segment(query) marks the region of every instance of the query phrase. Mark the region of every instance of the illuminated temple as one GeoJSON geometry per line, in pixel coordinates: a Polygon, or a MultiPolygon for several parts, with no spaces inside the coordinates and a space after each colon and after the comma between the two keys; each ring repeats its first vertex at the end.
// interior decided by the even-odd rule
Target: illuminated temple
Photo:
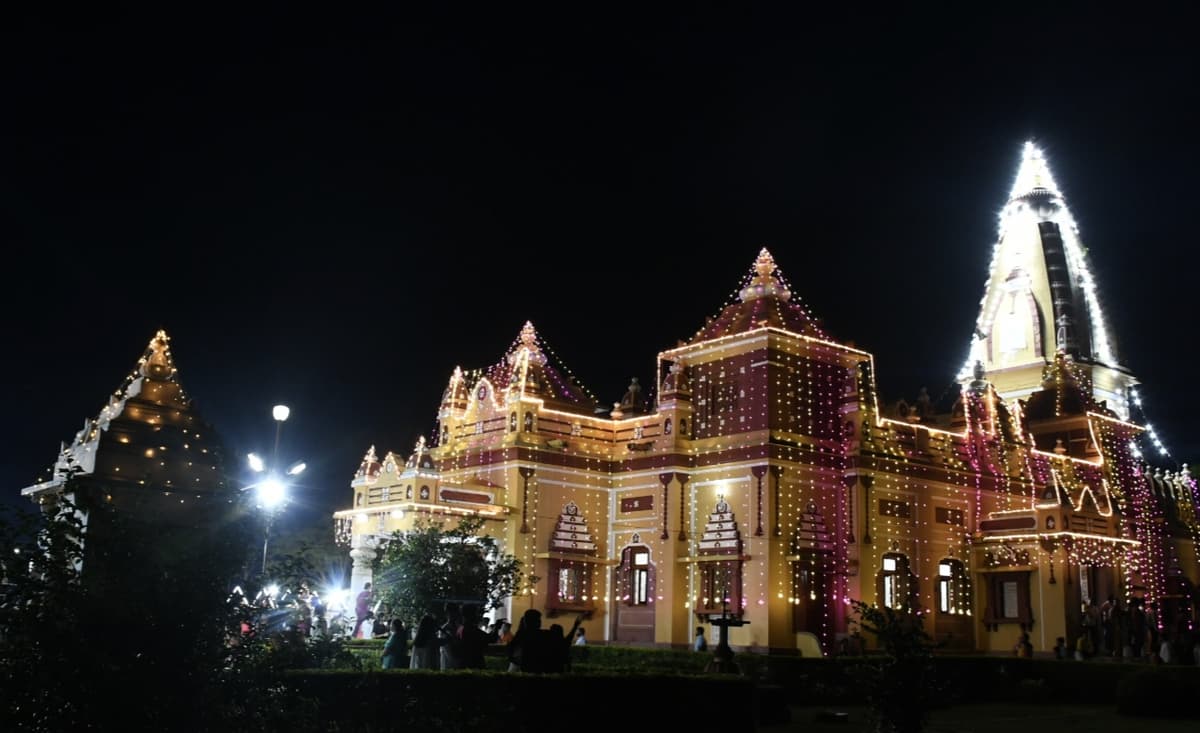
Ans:
{"type": "Polygon", "coordinates": [[[454,369],[438,409],[438,434],[409,454],[368,451],[352,481],[352,506],[335,514],[338,535],[354,559],[353,591],[369,580],[381,540],[421,519],[477,515],[537,579],[500,612],[509,619],[534,606],[551,615],[584,613],[589,639],[683,646],[697,627],[725,611],[750,623],[730,630],[730,643],[745,649],[837,653],[851,628],[850,599],[921,611],[935,639],[960,650],[1010,651],[1023,630],[1043,652],[1059,637],[1078,638],[1084,609],[1110,597],[1158,605],[1164,630],[1191,628],[1198,575],[1196,485],[1188,473],[1154,470],[1141,455],[1145,429],[1134,421],[1135,379],[1119,362],[1073,220],[1039,150],[1029,145],[1007,204],[959,396],[949,412],[941,413],[927,399],[887,406],[878,400],[872,355],[830,339],[791,290],[767,250],[758,255],[736,298],[684,344],[657,354],[656,383],[644,392],[635,382],[619,404],[600,406],[550,355],[528,322],[496,365],[473,373],[454,369]]]}

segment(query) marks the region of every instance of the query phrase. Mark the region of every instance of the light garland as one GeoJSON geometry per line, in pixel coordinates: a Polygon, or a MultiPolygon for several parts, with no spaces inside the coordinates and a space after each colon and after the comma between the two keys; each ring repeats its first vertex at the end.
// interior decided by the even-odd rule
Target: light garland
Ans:
{"type": "Polygon", "coordinates": [[[734,632],[739,643],[761,645],[778,637],[778,605],[789,609],[789,630],[811,630],[828,652],[848,629],[847,604],[856,598],[878,603],[885,561],[904,571],[895,603],[930,613],[934,633],[973,635],[967,619],[980,609],[973,579],[1007,567],[988,554],[996,543],[1024,543],[1027,567],[1061,558],[1071,566],[1115,567],[1125,574],[1125,595],[1146,578],[1147,597],[1162,597],[1163,535],[1157,523],[1136,518],[1154,515],[1153,497],[1129,447],[1139,428],[1098,411],[1087,375],[1068,360],[1056,360],[1047,374],[1054,419],[1071,423],[1092,442],[1078,455],[1039,449],[1047,437],[1021,403],[1006,405],[992,385],[981,379],[962,389],[962,413],[946,425],[885,417],[880,409],[871,354],[830,341],[763,251],[724,308],[689,343],[658,354],[655,381],[646,392],[654,412],[596,415],[590,392],[557,376],[559,360],[528,323],[497,366],[468,373],[456,368],[438,416],[437,463],[442,482],[460,483],[474,474],[498,486],[509,513],[494,529],[537,579],[514,602],[553,607],[590,599],[603,614],[618,614],[600,627],[608,640],[622,640],[621,615],[633,599],[632,571],[624,554],[635,545],[650,558],[653,590],[646,600],[657,641],[689,640],[696,615],[712,612],[714,601],[727,599],[752,625],[734,632]],[[597,563],[558,555],[548,549],[556,522],[566,502],[574,502],[597,542],[597,563]],[[739,558],[701,553],[705,518],[719,495],[726,498],[744,548],[739,558]],[[1014,532],[987,523],[1009,518],[1057,516],[1059,509],[1085,526],[1014,532]],[[549,598],[559,578],[541,577],[560,570],[575,578],[576,597],[549,598]],[[1076,384],[1086,394],[1086,410],[1080,414],[1063,397],[1076,384]],[[683,389],[660,382],[668,372],[687,384],[683,389]],[[627,511],[621,502],[646,498],[648,506],[627,511]],[[714,578],[726,589],[715,599],[714,578]],[[520,473],[532,471],[525,491],[520,473]]]}

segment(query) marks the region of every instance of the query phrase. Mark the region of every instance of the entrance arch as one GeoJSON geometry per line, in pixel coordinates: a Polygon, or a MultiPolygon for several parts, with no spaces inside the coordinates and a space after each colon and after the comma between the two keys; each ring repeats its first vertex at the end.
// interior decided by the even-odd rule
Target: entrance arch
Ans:
{"type": "Polygon", "coordinates": [[[655,606],[656,572],[649,547],[639,542],[640,538],[634,536],[634,543],[622,548],[620,565],[614,569],[613,586],[614,590],[612,622],[612,637],[613,641],[653,643],[655,639],[655,606]]]}

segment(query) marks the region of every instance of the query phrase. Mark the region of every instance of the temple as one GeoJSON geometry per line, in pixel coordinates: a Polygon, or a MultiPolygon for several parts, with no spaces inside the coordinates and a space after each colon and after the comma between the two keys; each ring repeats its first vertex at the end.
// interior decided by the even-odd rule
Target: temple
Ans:
{"type": "MultiPolygon", "coordinates": [[[[57,459],[43,478],[20,492],[48,512],[66,497],[80,514],[86,527],[84,577],[93,573],[95,563],[87,559],[87,544],[101,540],[108,529],[94,519],[119,515],[132,522],[150,522],[163,534],[219,522],[235,503],[236,490],[230,488],[223,467],[222,444],[214,429],[203,420],[180,384],[166,332],[159,329],[123,383],[108,398],[96,417],[86,420],[70,444],[61,444],[57,459]],[[113,511],[96,512],[102,506],[113,511]]],[[[146,556],[152,548],[138,548],[146,556]]],[[[178,543],[163,543],[164,547],[175,547],[178,543]]]]}
{"type": "Polygon", "coordinates": [[[730,629],[730,643],[744,649],[836,653],[852,630],[850,600],[926,613],[926,628],[950,650],[1010,651],[1023,631],[1040,651],[1079,636],[1085,611],[1113,595],[1127,603],[1157,604],[1163,629],[1189,629],[1195,620],[1197,486],[1188,473],[1152,470],[1133,445],[1144,428],[1131,421],[1125,397],[1134,380],[1118,362],[1069,214],[1038,150],[1029,147],[1009,203],[960,395],[949,412],[939,413],[928,399],[897,411],[878,400],[873,355],[830,338],[795,294],[768,251],[758,254],[734,299],[686,343],[657,354],[654,385],[645,394],[635,380],[622,400],[602,407],[551,355],[532,324],[526,323],[499,362],[488,369],[452,372],[438,410],[438,432],[408,454],[367,452],[352,480],[352,505],[335,514],[336,533],[354,558],[353,591],[369,580],[381,542],[421,520],[477,515],[534,578],[499,614],[512,619],[531,606],[550,614],[584,612],[589,639],[687,646],[696,627],[728,612],[743,624],[730,629]]]}

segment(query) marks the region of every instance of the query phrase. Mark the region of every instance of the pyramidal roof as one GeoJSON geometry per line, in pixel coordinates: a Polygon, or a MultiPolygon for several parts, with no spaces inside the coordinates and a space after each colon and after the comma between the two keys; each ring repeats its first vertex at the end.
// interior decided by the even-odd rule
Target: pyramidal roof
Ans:
{"type": "Polygon", "coordinates": [[[696,343],[765,327],[772,327],[803,335],[824,339],[826,336],[806,307],[793,296],[769,251],[764,247],[755,260],[738,293],[737,300],[726,305],[718,316],[712,319],[692,337],[689,343],[696,343]]]}
{"type": "Polygon", "coordinates": [[[1041,148],[1029,140],[1023,147],[1022,158],[1009,197],[999,216],[999,232],[969,354],[959,377],[968,377],[976,360],[992,366],[1000,346],[992,341],[1001,309],[1014,292],[1029,293],[1034,299],[1040,324],[1035,335],[1041,360],[1049,361],[1058,350],[1064,350],[1078,360],[1119,366],[1116,350],[1102,312],[1097,287],[1080,240],[1078,228],[1041,148]]]}
{"type": "MultiPolygon", "coordinates": [[[[63,444],[52,470],[52,480],[44,483],[46,487],[61,481],[69,474],[92,475],[106,480],[191,489],[224,488],[224,474],[221,468],[220,442],[214,431],[199,417],[178,381],[178,373],[171,354],[169,335],[159,329],[130,373],[94,418],[88,419],[69,445],[63,444]]],[[[35,484],[21,493],[35,494],[43,484],[35,484]]]]}
{"type": "Polygon", "coordinates": [[[531,322],[527,321],[501,361],[484,371],[485,375],[498,391],[507,389],[542,398],[549,404],[558,408],[592,414],[597,401],[584,387],[576,382],[573,375],[555,360],[531,322]]]}

